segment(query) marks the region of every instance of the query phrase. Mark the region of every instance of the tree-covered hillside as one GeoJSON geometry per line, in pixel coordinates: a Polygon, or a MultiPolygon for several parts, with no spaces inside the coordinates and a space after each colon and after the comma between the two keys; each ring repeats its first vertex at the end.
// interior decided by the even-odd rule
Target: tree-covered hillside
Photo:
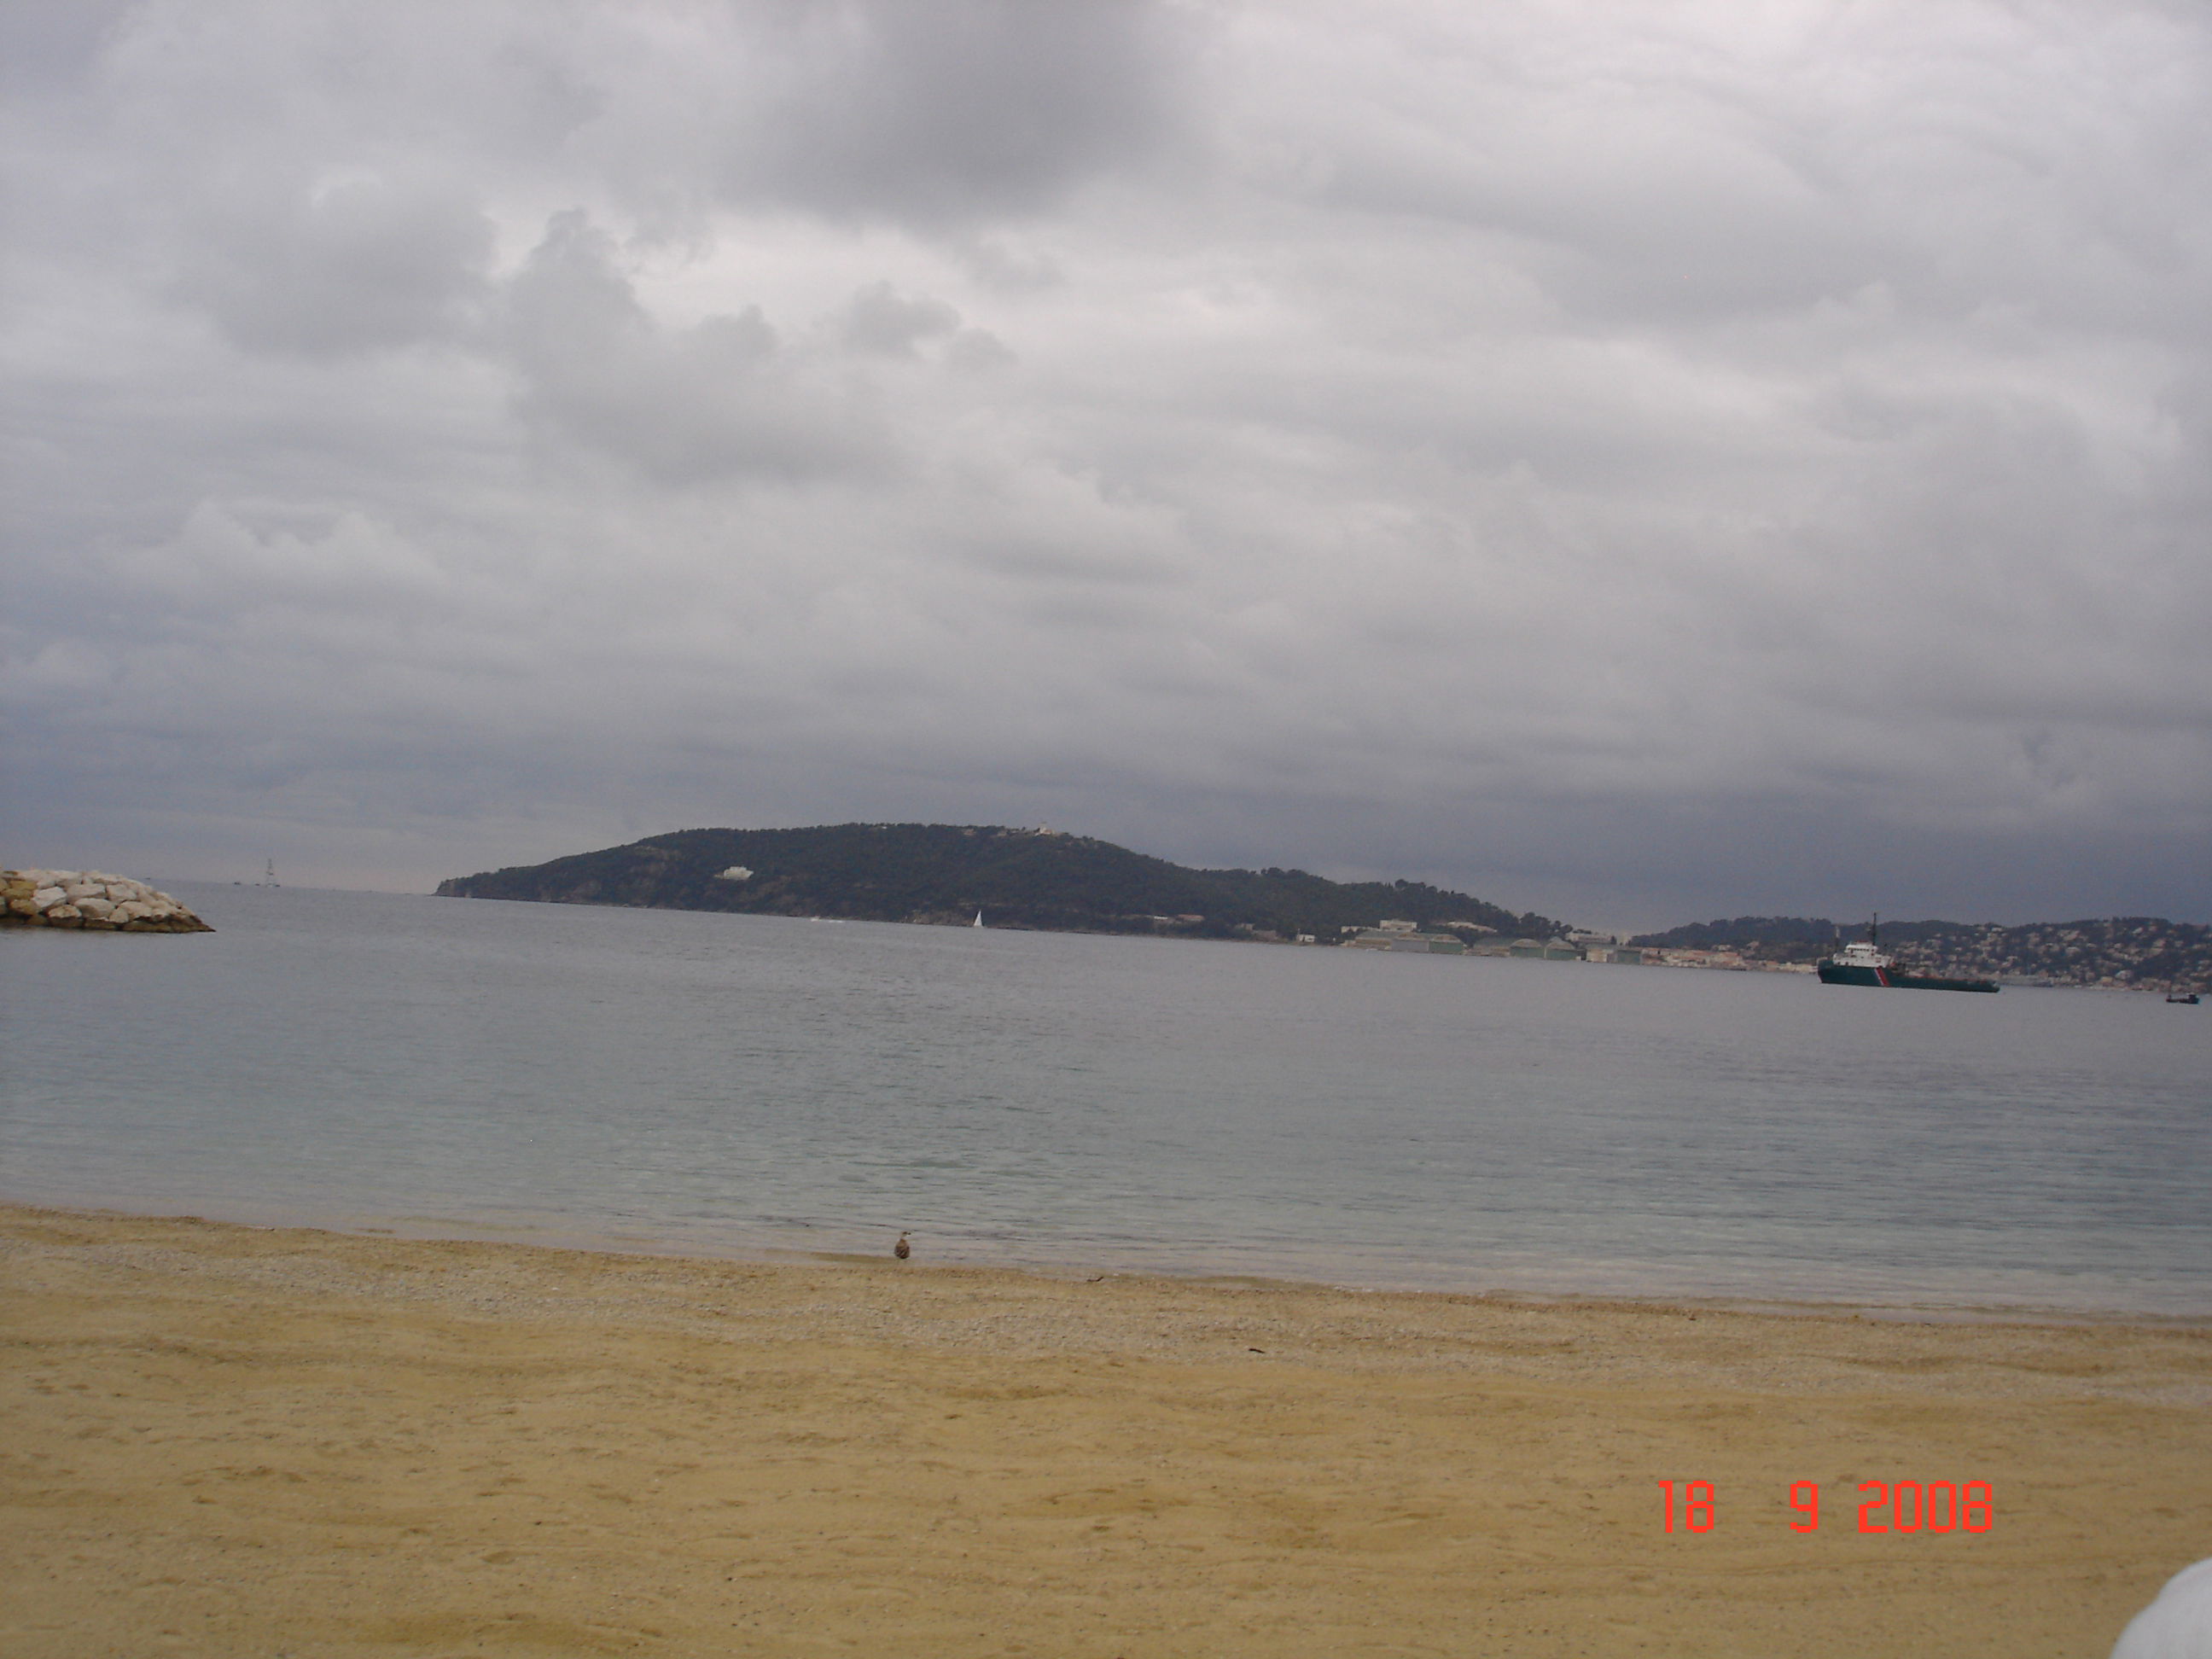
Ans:
{"type": "Polygon", "coordinates": [[[1810,960],[1832,954],[1844,937],[1835,923],[1824,918],[1744,916],[1687,924],[1659,933],[1637,936],[1628,942],[1640,947],[1696,950],[1758,948],[1757,954],[1765,960],[1810,960]]]}
{"type": "Polygon", "coordinates": [[[957,925],[984,911],[988,926],[1059,931],[1182,933],[1220,938],[1313,935],[1332,944],[1346,931],[1396,916],[1433,928],[1462,922],[1504,933],[1545,937],[1562,931],[1560,924],[1534,914],[1518,915],[1464,894],[1412,882],[1339,884],[1300,870],[1202,870],[1186,868],[1095,839],[1047,831],[984,826],[859,823],[798,830],[690,830],[545,863],[447,880],[436,890],[443,896],[957,925]]]}

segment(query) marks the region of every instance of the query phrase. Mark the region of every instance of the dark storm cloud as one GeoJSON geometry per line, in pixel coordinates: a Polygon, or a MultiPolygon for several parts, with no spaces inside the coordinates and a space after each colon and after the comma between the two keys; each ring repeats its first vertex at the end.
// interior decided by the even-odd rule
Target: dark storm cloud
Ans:
{"type": "Polygon", "coordinates": [[[0,620],[17,856],[189,873],[284,861],[298,878],[410,884],[688,823],[908,817],[1054,822],[1189,859],[1435,877],[1551,913],[1641,924],[1725,910],[2208,913],[2212,808],[2212,25],[2176,8],[1982,3],[1672,7],[792,3],[429,7],[150,0],[128,8],[20,9],[8,136],[9,608],[0,620]]]}

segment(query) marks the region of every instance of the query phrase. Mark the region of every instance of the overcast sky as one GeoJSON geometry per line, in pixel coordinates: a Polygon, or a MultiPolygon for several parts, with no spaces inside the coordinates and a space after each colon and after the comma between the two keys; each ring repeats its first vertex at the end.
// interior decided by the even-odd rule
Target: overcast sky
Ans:
{"type": "Polygon", "coordinates": [[[1087,0],[4,0],[7,811],[3,860],[191,876],[403,889],[684,827],[889,820],[1051,823],[1185,861],[1426,878],[1587,923],[1647,926],[1741,912],[2021,920],[2142,912],[2212,921],[2212,12],[2185,0],[1087,3],[1087,0]]]}

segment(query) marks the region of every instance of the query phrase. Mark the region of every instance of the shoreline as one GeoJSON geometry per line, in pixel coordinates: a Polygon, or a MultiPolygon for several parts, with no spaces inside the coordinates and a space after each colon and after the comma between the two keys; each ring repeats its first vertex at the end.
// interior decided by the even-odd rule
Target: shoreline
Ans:
{"type": "MultiPolygon", "coordinates": [[[[1906,1329],[2126,1334],[2202,1340],[2212,1360],[2212,1316],[2118,1311],[2096,1312],[1999,1304],[1886,1304],[1768,1297],[1705,1297],[1353,1285],[1235,1271],[1179,1273],[1124,1269],[1085,1273],[1079,1267],[917,1258],[901,1262],[884,1251],[776,1246],[719,1253],[613,1237],[509,1237],[491,1229],[457,1231],[313,1221],[250,1221],[216,1216],[32,1202],[0,1194],[0,1250],[18,1227],[234,1239],[256,1256],[294,1248],[343,1257],[349,1245],[439,1259],[473,1252],[576,1267],[589,1264],[626,1275],[661,1270],[706,1275],[849,1273],[952,1279],[1047,1297],[1067,1290],[1109,1286],[1118,1292],[1170,1299],[1213,1294],[1399,1310],[1429,1309],[1529,1316],[1684,1319],[1707,1317],[1906,1329]]],[[[2207,1368],[2203,1403],[2212,1409],[2212,1368],[2207,1368]]]]}
{"type": "MultiPolygon", "coordinates": [[[[1777,1288],[1697,1291],[1586,1284],[1443,1283],[1419,1277],[1390,1278],[1394,1263],[1378,1261],[1332,1277],[1314,1256],[1308,1271],[1272,1272],[1194,1252],[1182,1261],[1117,1261],[1110,1246],[1064,1240],[1060,1249],[1009,1249],[1001,1239],[962,1253],[963,1235],[923,1235],[925,1255],[933,1265],[1060,1279],[1090,1277],[1095,1269],[1111,1278],[1182,1283],[1243,1281],[1352,1295],[1440,1296],[1534,1305],[1651,1306],[1930,1323],[1986,1322],[2212,1329],[2212,1305],[2187,1310],[2059,1303],[1972,1295],[1817,1293],[1777,1288]],[[947,1237],[956,1241],[951,1252],[938,1253],[947,1237]]],[[[715,1228],[711,1239],[568,1225],[548,1218],[508,1223],[459,1216],[337,1214],[288,1206],[246,1212],[212,1205],[185,1213],[149,1200],[143,1208],[106,1194],[29,1195],[0,1188],[0,1215],[16,1211],[147,1220],[180,1219],[264,1231],[298,1230],[368,1239],[483,1243],[697,1261],[759,1262],[872,1260],[873,1250],[860,1243],[921,1230],[903,1224],[787,1217],[715,1228]]],[[[1534,1277],[1576,1278],[1547,1263],[1521,1269],[1534,1277]]]]}
{"type": "Polygon", "coordinates": [[[0,1642],[29,1659],[106,1652],[436,1655],[483,1644],[507,1654],[801,1655],[849,1644],[932,1656],[1046,1653],[1079,1659],[1443,1651],[1815,1658],[1850,1628],[1855,1655],[2099,1653],[2172,1571],[2212,1551],[2202,1495],[2212,1476],[2212,1331],[2158,1323],[1904,1322],[1833,1311],[1342,1290],[1251,1279],[1066,1278],[870,1255],[762,1262],[372,1235],[0,1205],[0,1382],[12,1434],[0,1454],[0,1642]],[[1852,1523],[1864,1481],[1992,1484],[1996,1522],[1984,1534],[1861,1535],[1852,1523]],[[1720,1522],[1703,1534],[1662,1528],[1659,1481],[1713,1481],[1720,1522]],[[1793,1532],[1790,1491],[1819,1483],[1820,1528],[1793,1532]]]}

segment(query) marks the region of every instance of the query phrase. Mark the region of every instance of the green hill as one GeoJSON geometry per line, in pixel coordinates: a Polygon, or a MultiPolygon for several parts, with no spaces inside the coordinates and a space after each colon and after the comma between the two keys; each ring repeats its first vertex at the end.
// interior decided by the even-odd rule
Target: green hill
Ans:
{"type": "Polygon", "coordinates": [[[625,846],[441,882],[440,896],[954,925],[968,923],[980,908],[990,927],[1122,933],[1165,933],[1219,938],[1291,938],[1306,933],[1332,944],[1345,932],[1395,916],[1434,927],[1462,922],[1505,933],[1546,937],[1563,931],[1560,924],[1534,914],[1517,915],[1467,895],[1413,882],[1339,884],[1302,871],[1189,869],[1091,838],[1040,830],[984,826],[857,823],[787,830],[701,829],[657,836],[625,846]]]}

